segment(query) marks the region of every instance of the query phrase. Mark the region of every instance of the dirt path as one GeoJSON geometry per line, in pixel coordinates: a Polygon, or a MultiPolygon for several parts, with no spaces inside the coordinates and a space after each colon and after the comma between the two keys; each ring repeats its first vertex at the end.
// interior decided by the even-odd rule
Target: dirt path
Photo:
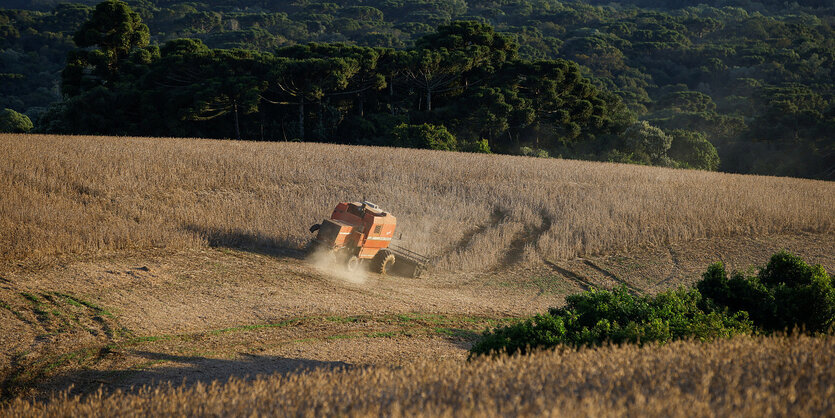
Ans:
{"type": "Polygon", "coordinates": [[[72,393],[87,393],[101,386],[107,391],[119,390],[128,391],[143,385],[168,382],[175,385],[190,385],[232,378],[245,379],[260,375],[297,373],[316,368],[394,367],[421,359],[464,359],[473,338],[484,328],[502,323],[488,318],[417,314],[400,314],[377,316],[336,316],[299,318],[276,323],[211,330],[205,332],[126,338],[108,346],[105,353],[97,352],[82,362],[84,367],[68,367],[40,387],[42,392],[60,391],[72,388],[72,393]]]}

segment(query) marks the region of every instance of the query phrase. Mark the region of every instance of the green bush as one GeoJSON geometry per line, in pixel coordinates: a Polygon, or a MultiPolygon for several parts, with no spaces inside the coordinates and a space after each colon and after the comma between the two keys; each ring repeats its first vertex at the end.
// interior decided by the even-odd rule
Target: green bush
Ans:
{"type": "Polygon", "coordinates": [[[721,263],[712,264],[697,286],[704,297],[704,309],[718,310],[722,309],[732,312],[748,312],[755,326],[766,331],[790,331],[799,326],[812,333],[830,331],[835,321],[835,292],[831,276],[819,265],[811,266],[795,255],[782,251],[772,256],[767,266],[761,269],[757,275],[746,276],[738,272],[734,272],[729,279],[721,263]]]}
{"type": "Polygon", "coordinates": [[[533,148],[525,146],[521,146],[519,151],[521,155],[525,156],[529,156],[541,158],[549,158],[550,156],[549,152],[545,150],[537,148],[533,148]]]}
{"type": "Polygon", "coordinates": [[[678,162],[685,168],[699,169],[704,170],[714,171],[718,169],[720,161],[716,148],[708,141],[703,133],[692,131],[676,130],[671,133],[673,138],[671,147],[668,152],[669,157],[678,162]]]}
{"type": "Polygon", "coordinates": [[[736,271],[729,279],[721,263],[711,264],[694,289],[671,290],[654,296],[634,296],[624,286],[610,291],[594,289],[567,297],[565,306],[514,324],[486,331],[471,349],[470,356],[495,353],[525,353],[530,350],[565,345],[575,347],[600,345],[606,343],[660,343],[689,338],[705,340],[755,332],[791,331],[799,326],[810,333],[831,332],[835,323],[835,292],[831,278],[820,265],[810,266],[798,257],[783,251],[773,255],[769,263],[756,275],[746,276],[736,271]]]}
{"type": "Polygon", "coordinates": [[[33,128],[33,124],[30,119],[30,118],[23,114],[17,112],[11,109],[6,108],[0,112],[0,132],[7,133],[25,133],[29,131],[33,128]]]}
{"type": "Polygon", "coordinates": [[[457,150],[457,142],[454,136],[442,125],[433,125],[425,123],[421,125],[409,125],[404,123],[395,127],[392,133],[394,138],[393,145],[402,147],[413,148],[422,148],[438,150],[453,151],[457,150]]]}
{"type": "Polygon", "coordinates": [[[672,143],[672,138],[659,128],[651,125],[646,121],[639,121],[628,127],[623,134],[623,142],[626,147],[625,153],[644,154],[648,156],[650,161],[653,165],[657,165],[662,159],[670,148],[672,143]]]}
{"type": "Polygon", "coordinates": [[[515,324],[486,331],[471,349],[471,355],[495,353],[525,353],[530,349],[554,347],[558,345],[579,346],[593,346],[608,343],[628,343],[643,344],[653,342],[663,343],[684,338],[693,338],[704,340],[752,332],[751,324],[744,312],[738,312],[731,315],[716,311],[706,312],[701,309],[701,295],[694,289],[678,289],[651,296],[633,296],[624,286],[611,291],[603,290],[592,290],[567,297],[566,306],[515,324]]]}
{"type": "Polygon", "coordinates": [[[462,146],[462,151],[476,153],[480,153],[491,154],[492,152],[490,148],[489,143],[487,139],[482,138],[482,139],[476,141],[470,142],[465,143],[463,147],[462,146]]]}

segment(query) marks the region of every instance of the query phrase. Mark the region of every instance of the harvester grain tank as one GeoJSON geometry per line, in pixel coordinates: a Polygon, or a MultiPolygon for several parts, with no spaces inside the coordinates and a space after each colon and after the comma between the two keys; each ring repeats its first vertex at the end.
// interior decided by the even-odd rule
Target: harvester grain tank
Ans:
{"type": "Polygon", "coordinates": [[[315,251],[325,252],[334,264],[344,264],[349,271],[357,270],[364,265],[370,265],[374,271],[384,275],[392,273],[409,277],[418,277],[428,261],[426,257],[392,244],[397,222],[393,215],[380,209],[377,205],[366,201],[359,202],[344,202],[337,205],[330,218],[309,228],[311,232],[318,232],[314,241],[315,251]]]}

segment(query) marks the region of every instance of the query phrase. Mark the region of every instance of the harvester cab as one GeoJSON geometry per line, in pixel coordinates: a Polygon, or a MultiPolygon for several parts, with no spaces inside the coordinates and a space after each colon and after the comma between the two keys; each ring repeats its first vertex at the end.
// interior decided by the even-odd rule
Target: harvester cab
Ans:
{"type": "Polygon", "coordinates": [[[311,232],[318,232],[314,242],[315,250],[323,252],[336,264],[344,264],[349,271],[357,270],[368,263],[374,271],[384,275],[390,273],[417,278],[427,262],[427,258],[392,243],[396,227],[396,218],[391,214],[382,210],[375,204],[365,201],[338,203],[330,218],[309,228],[311,232]]]}

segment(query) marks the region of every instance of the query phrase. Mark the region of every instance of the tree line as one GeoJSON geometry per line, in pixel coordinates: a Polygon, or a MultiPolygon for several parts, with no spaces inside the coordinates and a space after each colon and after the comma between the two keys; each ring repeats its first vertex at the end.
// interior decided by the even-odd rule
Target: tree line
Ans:
{"type": "Polygon", "coordinates": [[[125,2],[110,0],[99,4],[73,37],[78,48],[69,53],[61,84],[65,100],[42,117],[40,130],[59,133],[250,138],[265,140],[302,140],[509,153],[559,151],[570,157],[604,155],[630,162],[712,169],[719,164],[711,144],[697,135],[668,135],[644,122],[639,124],[618,96],[594,85],[574,62],[561,59],[520,60],[516,43],[487,24],[471,21],[456,21],[418,39],[412,48],[400,49],[317,43],[284,47],[272,53],[241,49],[210,49],[197,39],[175,39],[159,47],[149,44],[149,29],[125,2]],[[701,143],[713,159],[699,160],[692,143],[701,143]],[[666,155],[673,144],[685,151],[677,161],[666,155]]]}
{"type": "MultiPolygon", "coordinates": [[[[129,0],[130,7],[148,24],[150,44],[164,49],[166,42],[183,37],[198,39],[211,50],[249,50],[260,56],[288,58],[283,50],[312,42],[317,46],[341,44],[347,49],[359,46],[413,53],[432,48],[418,42],[459,19],[488,25],[515,45],[516,57],[505,61],[543,62],[564,60],[568,66],[578,65],[580,75],[599,91],[598,98],[614,93],[628,110],[619,128],[601,131],[588,128],[578,120],[568,120],[581,126],[581,135],[572,139],[577,127],[566,123],[555,125],[554,132],[544,132],[545,121],[535,128],[500,130],[505,139],[465,130],[465,116],[448,114],[454,103],[469,103],[477,97],[496,106],[482,111],[485,117],[500,116],[502,106],[525,110],[501,85],[483,85],[478,95],[468,84],[464,91],[420,92],[415,80],[390,82],[395,98],[411,100],[397,116],[407,115],[406,125],[432,127],[394,129],[379,119],[380,90],[373,90],[372,101],[352,101],[361,117],[332,123],[349,100],[323,92],[321,124],[318,117],[319,98],[305,97],[305,123],[301,125],[306,140],[320,140],[322,133],[344,133],[352,123],[405,142],[418,131],[445,138],[442,128],[467,147],[483,139],[496,151],[665,165],[697,155],[688,165],[714,165],[713,146],[721,157],[720,169],[725,171],[827,178],[835,177],[835,141],[828,134],[835,124],[832,75],[835,47],[832,34],[833,6],[818,2],[723,1],[673,2],[649,0],[618,6],[544,0],[511,0],[481,2],[421,0],[344,0],[332,2],[222,1],[186,3],[172,0],[129,0]],[[649,141],[670,145],[664,156],[630,146],[649,141]],[[636,117],[650,124],[630,130],[643,136],[640,140],[609,137],[624,134],[636,117]],[[431,105],[431,118],[421,117],[431,105]]],[[[0,71],[0,96],[9,107],[30,115],[38,130],[46,127],[37,121],[51,103],[64,98],[58,89],[63,57],[73,48],[72,36],[93,10],[83,4],[63,4],[48,12],[0,10],[0,31],[5,65],[0,71]],[[25,54],[37,46],[46,54],[25,54]]],[[[242,136],[257,139],[274,139],[298,137],[299,128],[290,127],[288,105],[268,105],[263,102],[256,113],[238,113],[242,136]],[[252,118],[259,118],[256,132],[251,132],[252,118]]],[[[289,103],[286,90],[277,95],[272,85],[265,100],[289,103]]],[[[371,135],[333,138],[327,140],[373,143],[371,135]]],[[[20,7],[43,8],[48,2],[20,0],[20,7]]],[[[217,117],[230,123],[235,111],[217,117]]],[[[225,111],[219,108],[199,116],[203,118],[225,111]]],[[[223,131],[224,136],[237,137],[236,132],[223,131]]],[[[502,70],[491,73],[500,82],[502,70]]],[[[499,128],[508,118],[497,117],[499,128]]]]}

